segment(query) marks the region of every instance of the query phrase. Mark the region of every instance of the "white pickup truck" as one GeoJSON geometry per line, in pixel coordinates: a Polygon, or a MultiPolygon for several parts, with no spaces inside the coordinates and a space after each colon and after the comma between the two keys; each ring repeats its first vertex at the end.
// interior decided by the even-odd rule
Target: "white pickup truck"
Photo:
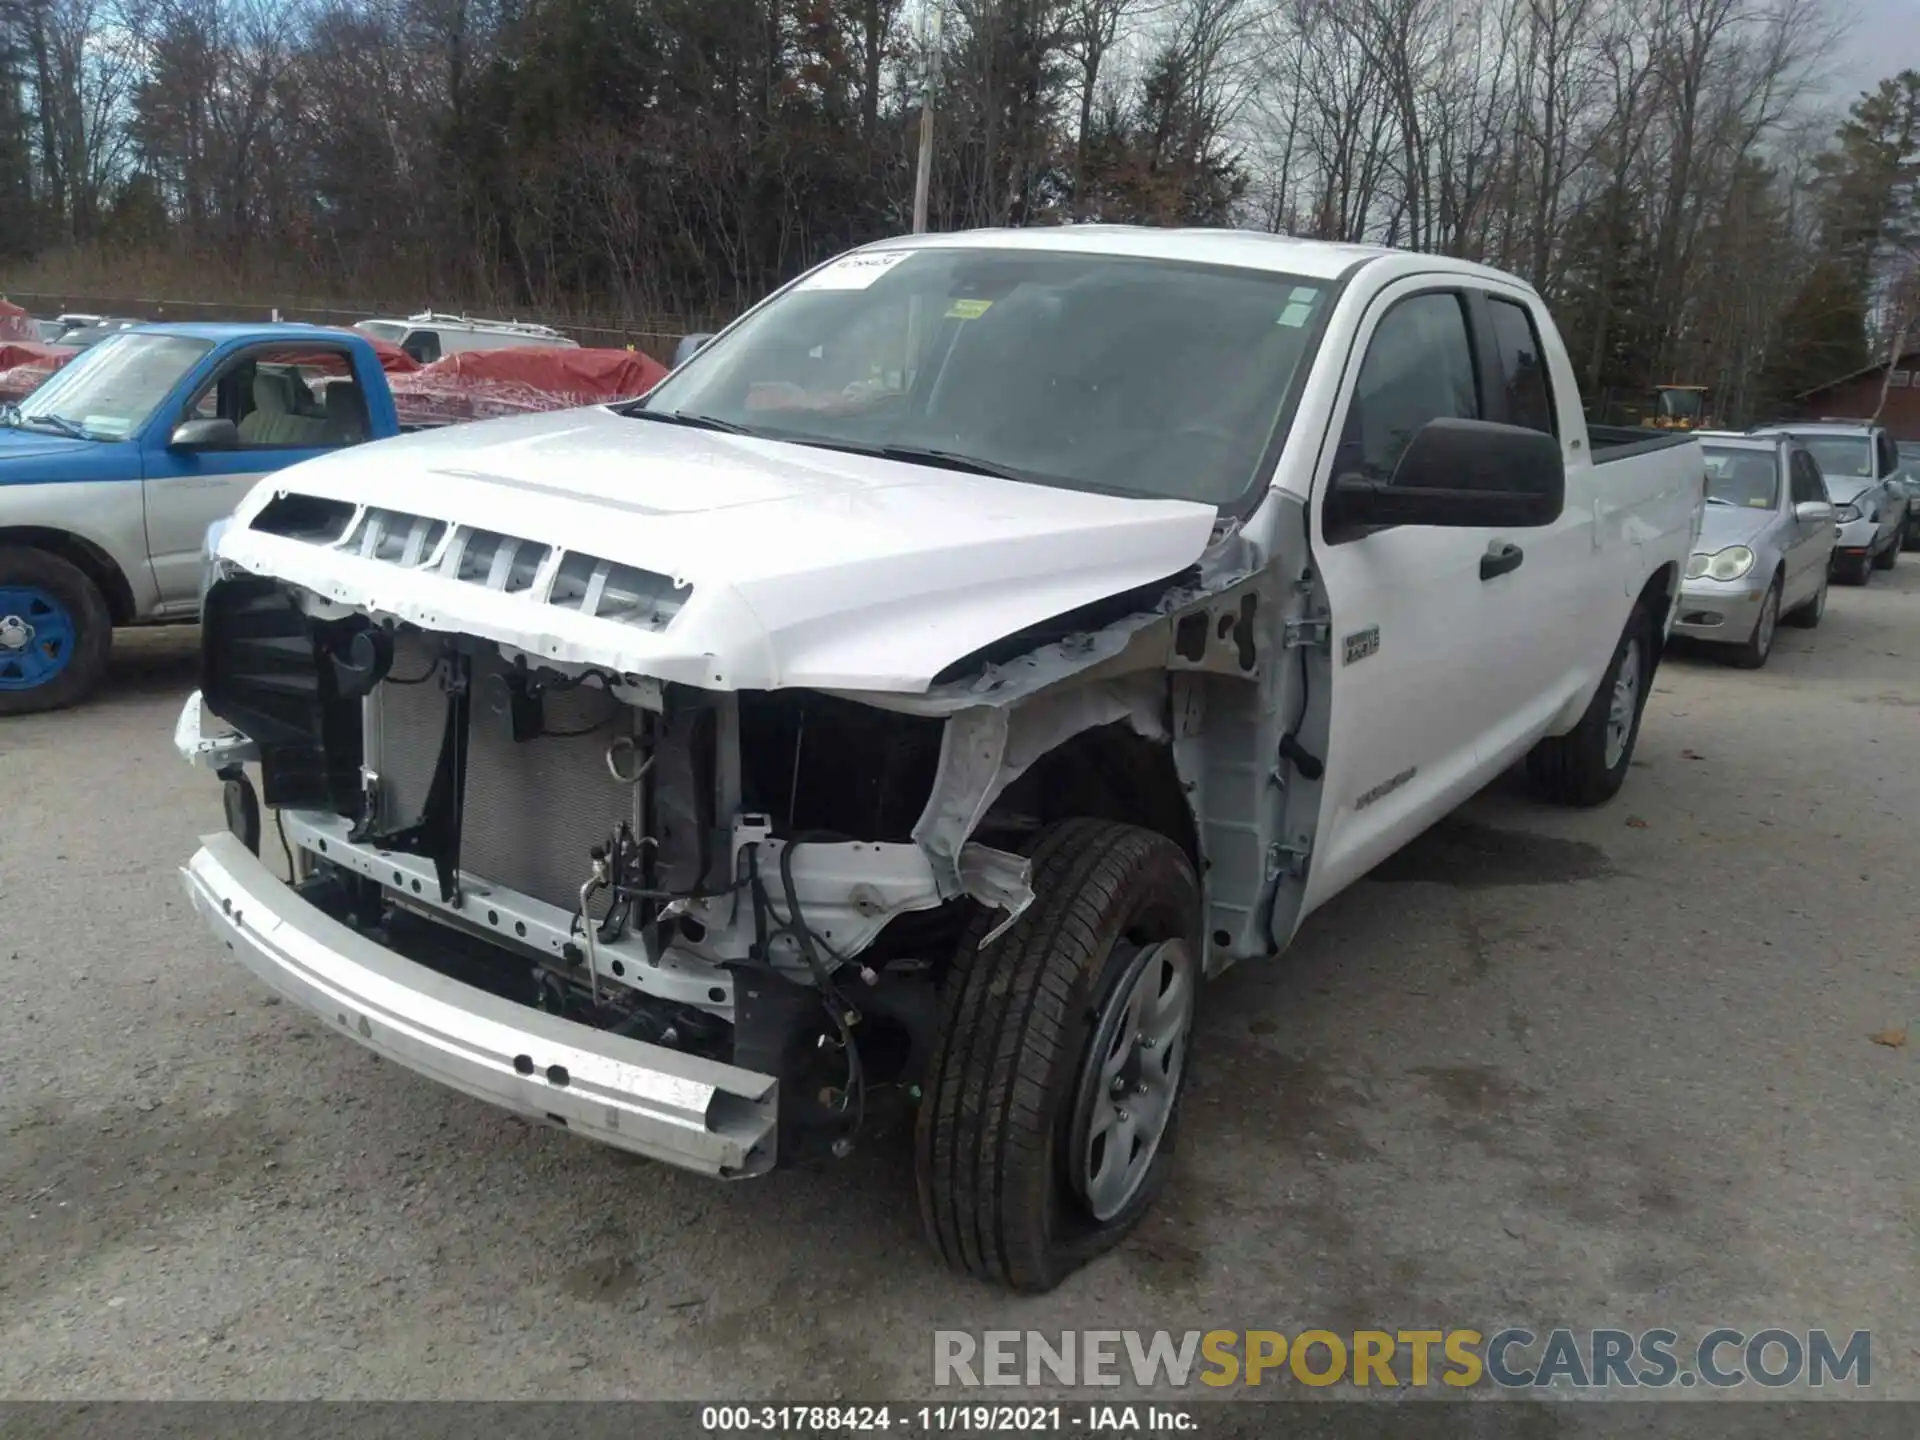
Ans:
{"type": "Polygon", "coordinates": [[[892,240],[817,267],[734,322],[643,400],[407,437],[304,463],[261,482],[219,541],[205,604],[203,683],[178,722],[180,751],[225,777],[228,819],[184,867],[194,905],[241,962],[352,1041],[475,1097],[677,1166],[739,1178],[910,1120],[925,1229],[951,1265],[1018,1289],[1044,1289],[1124,1235],[1167,1180],[1200,983],[1235,961],[1281,952],[1308,914],[1516,761],[1551,801],[1592,806],[1621,787],[1705,499],[1703,453],[1689,436],[1590,432],[1563,346],[1538,295],[1505,273],[1433,256],[1232,233],[1077,227],[892,240]],[[290,849],[291,885],[263,863],[253,765],[290,849]]]}

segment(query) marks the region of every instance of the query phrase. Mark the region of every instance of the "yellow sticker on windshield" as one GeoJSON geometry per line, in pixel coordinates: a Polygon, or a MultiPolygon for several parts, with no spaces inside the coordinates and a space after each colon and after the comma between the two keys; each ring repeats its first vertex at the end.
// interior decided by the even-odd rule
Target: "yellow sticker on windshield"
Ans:
{"type": "Polygon", "coordinates": [[[1764,497],[1749,497],[1745,503],[1750,508],[1759,508],[1768,509],[1772,508],[1772,502],[1764,497]]]}
{"type": "Polygon", "coordinates": [[[984,299],[956,299],[946,313],[946,318],[969,320],[981,317],[991,308],[993,301],[984,299]]]}

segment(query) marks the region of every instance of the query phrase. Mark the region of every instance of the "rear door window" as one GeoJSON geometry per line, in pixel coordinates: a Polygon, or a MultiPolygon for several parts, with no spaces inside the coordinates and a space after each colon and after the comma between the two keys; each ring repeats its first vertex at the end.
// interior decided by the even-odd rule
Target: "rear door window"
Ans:
{"type": "Polygon", "coordinates": [[[1557,434],[1549,381],[1538,331],[1530,312],[1523,304],[1489,295],[1488,302],[1498,354],[1508,423],[1550,434],[1557,434]]]}
{"type": "Polygon", "coordinates": [[[1879,471],[1882,478],[1892,475],[1901,468],[1896,448],[1890,436],[1884,430],[1876,437],[1879,462],[1879,471]]]}
{"type": "Polygon", "coordinates": [[[1827,499],[1824,484],[1817,465],[1806,451],[1797,450],[1792,453],[1790,470],[1793,502],[1797,505],[1804,502],[1825,503],[1827,499]]]}

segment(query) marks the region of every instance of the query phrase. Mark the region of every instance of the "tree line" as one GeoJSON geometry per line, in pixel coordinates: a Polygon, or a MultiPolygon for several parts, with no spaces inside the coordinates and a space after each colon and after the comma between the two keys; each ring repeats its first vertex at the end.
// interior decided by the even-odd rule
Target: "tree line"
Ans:
{"type": "Polygon", "coordinates": [[[1818,88],[1840,0],[0,0],[0,263],[7,277],[149,273],[162,260],[213,300],[221,287],[611,315],[670,325],[724,317],[831,252],[908,229],[923,93],[934,99],[933,228],[1098,221],[1249,226],[1316,238],[1401,245],[1478,259],[1530,278],[1554,304],[1590,399],[1632,399],[1668,380],[1711,385],[1722,414],[1753,415],[1879,355],[1912,320],[1920,292],[1920,72],[1895,75],[1840,110],[1818,88]]]}

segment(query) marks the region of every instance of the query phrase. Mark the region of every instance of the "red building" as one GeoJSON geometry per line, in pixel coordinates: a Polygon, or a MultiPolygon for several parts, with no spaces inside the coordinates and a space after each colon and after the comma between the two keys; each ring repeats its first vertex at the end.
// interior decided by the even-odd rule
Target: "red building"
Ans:
{"type": "Polygon", "coordinates": [[[1805,418],[1869,420],[1879,408],[1879,420],[1897,440],[1920,442],[1920,347],[1906,351],[1895,365],[1889,378],[1884,362],[1839,378],[1795,397],[1805,418]],[[1883,381],[1886,386],[1884,407],[1881,403],[1883,381]]]}

